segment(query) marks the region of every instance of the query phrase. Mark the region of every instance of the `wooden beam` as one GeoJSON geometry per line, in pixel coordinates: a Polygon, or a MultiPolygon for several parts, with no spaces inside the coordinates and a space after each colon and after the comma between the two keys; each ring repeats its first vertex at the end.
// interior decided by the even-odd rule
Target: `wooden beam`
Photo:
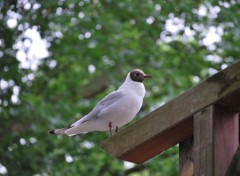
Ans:
{"type": "Polygon", "coordinates": [[[179,175],[182,176],[192,176],[194,175],[194,171],[193,154],[193,137],[192,137],[182,142],[180,142],[179,147],[179,175]]]}
{"type": "Polygon", "coordinates": [[[137,163],[141,163],[149,159],[189,137],[193,134],[193,114],[212,104],[218,103],[222,105],[226,108],[230,108],[236,111],[240,111],[240,103],[235,103],[239,101],[240,93],[240,61],[215,75],[193,88],[187,91],[178,97],[152,112],[132,125],[106,140],[102,144],[102,148],[108,152],[113,156],[121,159],[137,163]]]}
{"type": "Polygon", "coordinates": [[[238,113],[232,112],[220,106],[214,106],[213,118],[214,138],[214,175],[217,176],[225,176],[227,170],[239,145],[239,132],[238,113]]]}
{"type": "Polygon", "coordinates": [[[194,153],[193,155],[194,159],[195,171],[194,171],[196,176],[203,175],[208,176],[206,175],[213,176],[214,171],[213,166],[214,162],[213,155],[213,120],[212,116],[213,112],[213,106],[211,106],[199,112],[194,116],[194,153]]]}
{"type": "MultiPolygon", "coordinates": [[[[146,155],[151,158],[158,154],[159,154],[159,150],[163,151],[168,149],[170,147],[168,146],[173,146],[177,144],[178,142],[176,141],[182,141],[191,136],[192,136],[193,130],[193,123],[192,118],[189,118],[189,119],[183,122],[176,125],[175,128],[170,131],[167,131],[153,137],[152,139],[145,141],[144,146],[145,147],[140,147],[136,148],[127,154],[127,156],[123,155],[118,157],[119,159],[126,160],[126,158],[130,158],[134,159],[129,161],[139,164],[143,163],[142,162],[142,155],[146,155]]],[[[133,140],[135,141],[133,137],[129,140],[133,140]]],[[[118,146],[121,147],[123,146],[118,146]]]]}
{"type": "Polygon", "coordinates": [[[193,149],[194,167],[195,168],[194,173],[195,176],[205,175],[206,176],[224,176],[230,164],[236,150],[238,146],[238,113],[231,112],[227,110],[220,106],[212,105],[199,112],[194,116],[194,145],[193,149]]]}

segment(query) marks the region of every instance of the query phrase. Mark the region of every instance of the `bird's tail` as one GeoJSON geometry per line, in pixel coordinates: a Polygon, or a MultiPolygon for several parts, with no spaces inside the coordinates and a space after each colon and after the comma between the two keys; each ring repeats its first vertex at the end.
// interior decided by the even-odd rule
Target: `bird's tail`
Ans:
{"type": "Polygon", "coordinates": [[[49,134],[64,135],[66,130],[70,128],[60,128],[62,129],[57,129],[49,131],[49,134]]]}

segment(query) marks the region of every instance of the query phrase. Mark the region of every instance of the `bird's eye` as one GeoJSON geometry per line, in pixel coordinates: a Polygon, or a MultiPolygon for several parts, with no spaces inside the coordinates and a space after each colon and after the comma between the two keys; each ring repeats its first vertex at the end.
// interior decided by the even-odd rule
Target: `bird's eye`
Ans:
{"type": "Polygon", "coordinates": [[[140,74],[139,73],[135,73],[135,76],[139,76],[140,74]]]}

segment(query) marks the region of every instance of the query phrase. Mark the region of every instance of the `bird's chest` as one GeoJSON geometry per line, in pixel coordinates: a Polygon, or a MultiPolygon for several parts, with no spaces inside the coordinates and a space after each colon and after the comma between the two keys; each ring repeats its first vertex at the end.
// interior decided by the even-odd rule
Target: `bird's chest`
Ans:
{"type": "Polygon", "coordinates": [[[142,104],[142,98],[135,96],[129,96],[128,95],[124,96],[124,97],[121,104],[122,104],[122,108],[121,106],[122,111],[127,112],[125,113],[130,112],[131,114],[131,111],[136,112],[134,111],[139,110],[142,104]]]}
{"type": "Polygon", "coordinates": [[[114,112],[114,118],[112,120],[113,126],[119,126],[119,127],[126,124],[127,123],[131,120],[133,119],[140,109],[142,105],[142,99],[141,97],[133,96],[125,96],[122,101],[121,106],[120,106],[117,108],[118,110],[114,112]]]}

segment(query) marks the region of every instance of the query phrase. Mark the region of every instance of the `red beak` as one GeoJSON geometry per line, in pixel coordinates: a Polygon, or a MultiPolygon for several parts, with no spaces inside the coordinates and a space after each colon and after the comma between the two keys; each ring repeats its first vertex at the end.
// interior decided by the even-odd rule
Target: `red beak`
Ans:
{"type": "Polygon", "coordinates": [[[147,78],[151,78],[153,76],[151,75],[144,75],[144,79],[147,78]]]}

